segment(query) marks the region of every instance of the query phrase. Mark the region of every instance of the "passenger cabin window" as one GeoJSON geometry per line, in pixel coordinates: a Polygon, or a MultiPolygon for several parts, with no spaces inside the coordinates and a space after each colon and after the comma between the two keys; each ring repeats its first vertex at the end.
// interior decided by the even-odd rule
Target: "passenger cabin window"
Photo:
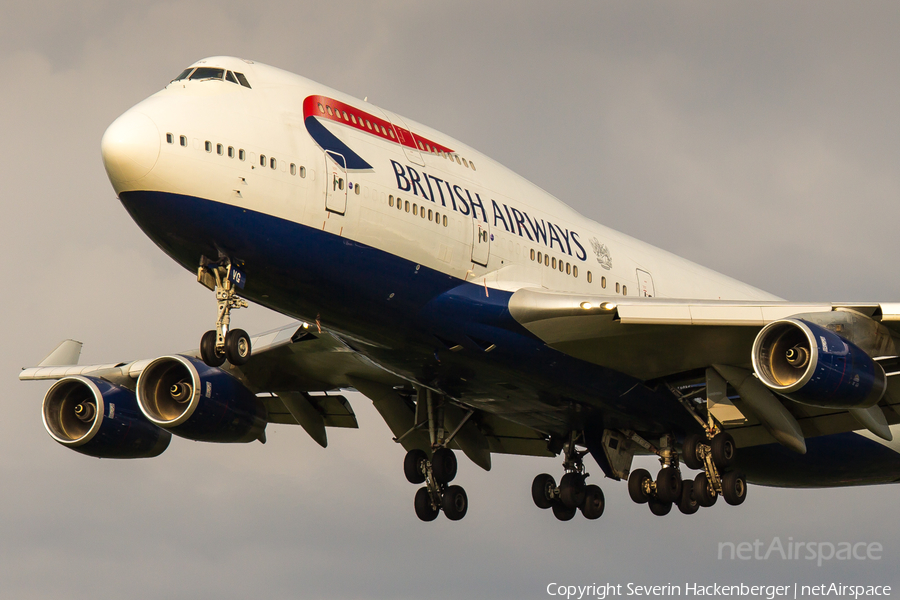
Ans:
{"type": "Polygon", "coordinates": [[[301,166],[300,169],[300,176],[301,178],[305,178],[306,176],[306,170],[305,166],[301,166]]]}
{"type": "Polygon", "coordinates": [[[296,175],[296,165],[293,163],[291,163],[290,166],[290,171],[291,175],[296,175]]]}
{"type": "Polygon", "coordinates": [[[235,150],[234,147],[229,146],[228,149],[228,157],[230,158],[234,158],[235,154],[235,150]]]}
{"type": "Polygon", "coordinates": [[[265,155],[260,155],[260,165],[264,167],[265,165],[266,167],[266,159],[265,155]]]}
{"type": "Polygon", "coordinates": [[[189,76],[189,80],[206,80],[215,79],[222,80],[224,76],[224,69],[208,67],[199,67],[189,76]]]}
{"type": "Polygon", "coordinates": [[[246,154],[244,149],[240,149],[238,152],[239,159],[243,162],[246,158],[246,154]]]}
{"type": "Polygon", "coordinates": [[[187,137],[183,135],[181,135],[180,138],[180,145],[184,147],[188,146],[187,145],[187,137]]]}
{"type": "Polygon", "coordinates": [[[174,135],[171,133],[167,133],[166,135],[166,139],[167,143],[172,144],[174,143],[174,135]]]}
{"type": "Polygon", "coordinates": [[[210,141],[205,141],[205,149],[207,152],[211,152],[212,150],[212,145],[210,141]]]}
{"type": "Polygon", "coordinates": [[[222,155],[224,154],[224,146],[221,144],[217,144],[217,154],[221,156],[222,155]]]}
{"type": "Polygon", "coordinates": [[[275,158],[271,158],[270,161],[270,168],[274,170],[274,168],[275,170],[277,165],[276,160],[275,158]]]}

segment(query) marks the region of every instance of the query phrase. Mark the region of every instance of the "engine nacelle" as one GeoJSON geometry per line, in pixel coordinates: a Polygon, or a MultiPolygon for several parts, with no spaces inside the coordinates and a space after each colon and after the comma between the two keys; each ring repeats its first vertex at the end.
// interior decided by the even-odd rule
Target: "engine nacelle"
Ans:
{"type": "Polygon", "coordinates": [[[97,378],[78,376],[70,376],[59,380],[49,389],[43,400],[42,411],[44,425],[49,434],[59,443],[80,453],[99,458],[145,458],[158,456],[166,449],[171,439],[171,434],[148,422],[139,409],[133,392],[97,378]]]}
{"type": "Polygon", "coordinates": [[[752,351],[752,363],[757,376],[770,389],[795,401],[812,406],[845,409],[871,407],[880,400],[886,390],[886,377],[883,369],[863,350],[832,331],[803,319],[790,318],[772,322],[762,329],[755,340],[752,351]]]}
{"type": "Polygon", "coordinates": [[[263,403],[238,380],[219,368],[210,367],[198,359],[180,355],[157,358],[144,368],[137,382],[137,399],[140,409],[150,422],[179,436],[193,440],[224,443],[249,442],[263,437],[267,421],[267,414],[263,403]]]}

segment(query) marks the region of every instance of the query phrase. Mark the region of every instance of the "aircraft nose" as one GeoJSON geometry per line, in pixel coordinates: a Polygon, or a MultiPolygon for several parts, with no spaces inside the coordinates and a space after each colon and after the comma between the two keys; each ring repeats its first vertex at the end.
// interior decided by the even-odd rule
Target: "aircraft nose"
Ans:
{"type": "Polygon", "coordinates": [[[108,127],[101,140],[101,153],[109,178],[118,193],[120,185],[139,180],[147,175],[154,167],[159,157],[161,141],[159,131],[152,119],[143,113],[132,110],[126,112],[118,118],[108,127]]]}

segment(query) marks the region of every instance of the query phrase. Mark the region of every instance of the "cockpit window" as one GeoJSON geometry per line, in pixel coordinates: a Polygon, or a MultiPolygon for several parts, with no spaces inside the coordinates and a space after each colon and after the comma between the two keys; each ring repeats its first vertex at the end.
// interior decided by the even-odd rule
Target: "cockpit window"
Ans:
{"type": "Polygon", "coordinates": [[[179,75],[174,79],[171,81],[177,81],[187,79],[189,75],[194,69],[194,67],[190,67],[186,69],[179,75]]]}
{"type": "Polygon", "coordinates": [[[199,67],[190,75],[189,80],[216,79],[223,79],[225,69],[218,68],[204,67],[199,67]]]}
{"type": "Polygon", "coordinates": [[[244,74],[238,72],[234,72],[234,74],[242,86],[246,87],[247,88],[251,88],[251,87],[247,79],[244,75],[244,74]]]}
{"type": "Polygon", "coordinates": [[[239,84],[238,83],[234,75],[231,71],[227,71],[226,74],[225,79],[230,82],[235,84],[239,84]]]}

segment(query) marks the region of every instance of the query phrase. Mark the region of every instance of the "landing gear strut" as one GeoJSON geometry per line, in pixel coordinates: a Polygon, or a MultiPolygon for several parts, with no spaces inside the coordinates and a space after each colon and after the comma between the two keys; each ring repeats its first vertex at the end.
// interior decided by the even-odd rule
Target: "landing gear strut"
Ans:
{"type": "Polygon", "coordinates": [[[218,319],[215,330],[208,331],[201,337],[200,350],[202,360],[209,366],[217,367],[223,364],[226,359],[232,364],[238,366],[248,363],[251,354],[251,342],[246,332],[241,329],[230,329],[230,310],[247,307],[248,303],[237,295],[237,289],[243,289],[247,278],[241,270],[226,258],[214,263],[202,256],[198,274],[198,282],[216,293],[218,319]]]}
{"type": "Polygon", "coordinates": [[[605,506],[605,500],[601,487],[594,485],[586,485],[585,479],[589,476],[584,469],[583,458],[587,451],[577,451],[576,444],[581,438],[580,432],[571,432],[564,448],[564,460],[563,465],[565,472],[558,487],[554,478],[548,474],[541,474],[535,477],[532,486],[532,498],[536,506],[542,509],[551,509],[555,517],[562,521],[572,520],[579,508],[586,519],[594,520],[602,516],[605,506]]]}
{"type": "Polygon", "coordinates": [[[462,519],[467,514],[468,502],[465,490],[459,485],[449,485],[457,475],[458,465],[455,453],[448,447],[455,434],[462,426],[445,438],[443,397],[426,390],[419,388],[417,392],[417,422],[421,412],[426,414],[432,449],[430,460],[425,450],[413,449],[407,452],[404,461],[404,473],[409,482],[415,484],[426,484],[416,492],[414,504],[416,515],[423,521],[433,521],[442,510],[447,518],[454,521],[462,519]]]}

